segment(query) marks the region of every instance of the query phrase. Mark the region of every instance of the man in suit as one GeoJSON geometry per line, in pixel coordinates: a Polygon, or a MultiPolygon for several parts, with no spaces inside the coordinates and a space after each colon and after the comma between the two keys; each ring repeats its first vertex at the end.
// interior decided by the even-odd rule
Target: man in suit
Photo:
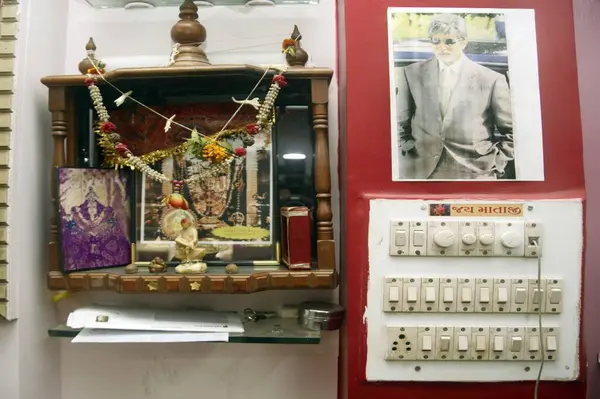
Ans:
{"type": "Polygon", "coordinates": [[[399,179],[421,179],[458,180],[481,179],[491,180],[502,177],[508,162],[514,158],[513,133],[510,90],[505,77],[468,59],[463,52],[467,44],[466,22],[463,18],[455,14],[440,14],[432,17],[428,31],[435,55],[432,59],[407,66],[400,72],[397,81],[397,113],[399,148],[399,179]]]}

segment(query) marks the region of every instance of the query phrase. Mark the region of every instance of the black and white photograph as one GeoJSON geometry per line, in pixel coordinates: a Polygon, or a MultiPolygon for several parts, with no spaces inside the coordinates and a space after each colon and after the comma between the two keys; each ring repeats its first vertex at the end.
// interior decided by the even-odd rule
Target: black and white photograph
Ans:
{"type": "Polygon", "coordinates": [[[415,8],[389,8],[388,16],[390,68],[392,152],[392,175],[394,181],[415,180],[489,180],[494,181],[543,180],[543,152],[534,10],[449,9],[415,8]]]}

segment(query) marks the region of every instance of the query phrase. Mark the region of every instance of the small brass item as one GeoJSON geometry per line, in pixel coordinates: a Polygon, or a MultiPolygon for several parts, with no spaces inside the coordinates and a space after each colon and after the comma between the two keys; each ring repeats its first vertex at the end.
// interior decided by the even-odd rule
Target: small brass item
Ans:
{"type": "Polygon", "coordinates": [[[155,257],[150,263],[148,267],[150,273],[162,273],[166,272],[167,268],[166,262],[163,259],[159,257],[155,257]]]}
{"type": "Polygon", "coordinates": [[[236,264],[232,263],[229,263],[225,268],[226,273],[229,274],[235,274],[239,273],[239,268],[236,264]]]}
{"type": "Polygon", "coordinates": [[[138,266],[135,264],[132,264],[125,266],[124,270],[126,274],[134,274],[138,273],[138,266]]]}
{"type": "Polygon", "coordinates": [[[201,284],[199,282],[195,281],[191,283],[190,284],[190,289],[193,291],[199,291],[201,287],[201,284]]]}
{"type": "Polygon", "coordinates": [[[147,283],[147,287],[149,290],[150,291],[158,291],[158,283],[153,281],[147,283]]]}

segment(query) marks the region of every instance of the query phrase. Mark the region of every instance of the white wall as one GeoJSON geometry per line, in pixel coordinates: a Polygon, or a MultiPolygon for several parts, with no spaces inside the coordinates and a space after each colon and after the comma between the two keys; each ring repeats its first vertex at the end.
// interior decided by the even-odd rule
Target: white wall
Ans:
{"type": "MultiPolygon", "coordinates": [[[[320,345],[175,344],[169,345],[75,345],[66,340],[61,341],[61,365],[62,399],[148,398],[163,399],[168,396],[180,399],[203,397],[214,399],[295,398],[331,399],[337,397],[338,333],[326,333],[320,345]]],[[[280,64],[284,62],[280,50],[281,41],[290,34],[295,23],[303,33],[303,45],[310,52],[313,65],[336,68],[335,0],[322,0],[319,6],[249,7],[200,9],[200,19],[208,30],[207,54],[212,64],[280,64]]],[[[167,64],[171,50],[170,29],[177,19],[177,8],[132,11],[116,10],[93,10],[82,0],[69,0],[69,18],[66,38],[65,73],[77,73],[77,65],[85,54],[84,45],[92,35],[98,48],[97,56],[108,64],[108,69],[127,66],[162,65],[167,64]]],[[[146,304],[151,306],[208,307],[219,309],[272,309],[275,303],[297,303],[306,299],[336,300],[337,292],[296,291],[292,292],[269,292],[237,296],[210,295],[124,296],[109,294],[94,295],[88,294],[78,295],[57,304],[63,317],[69,309],[88,302],[146,304]]],[[[335,80],[331,84],[329,119],[335,221],[337,230],[339,214],[337,184],[337,84],[335,80]]]]}
{"type": "Polygon", "coordinates": [[[49,178],[48,167],[51,155],[50,120],[47,110],[47,90],[38,82],[42,75],[62,73],[65,48],[67,1],[26,0],[21,2],[19,15],[20,27],[18,35],[15,70],[16,76],[11,162],[9,223],[11,224],[9,253],[11,284],[11,304],[17,306],[19,320],[8,324],[0,324],[0,398],[5,399],[60,399],[60,357],[58,341],[47,339],[47,328],[55,323],[50,297],[45,289],[46,245],[48,236],[49,216],[49,178]]]}

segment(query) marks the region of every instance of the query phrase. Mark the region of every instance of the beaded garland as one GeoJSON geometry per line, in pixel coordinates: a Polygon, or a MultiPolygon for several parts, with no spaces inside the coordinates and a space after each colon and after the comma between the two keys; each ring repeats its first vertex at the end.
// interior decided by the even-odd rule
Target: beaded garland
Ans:
{"type": "MultiPolygon", "coordinates": [[[[149,178],[162,183],[173,183],[174,195],[179,200],[179,193],[184,184],[223,173],[229,170],[231,162],[236,158],[244,157],[246,153],[246,148],[254,144],[254,136],[260,132],[271,127],[273,122],[272,115],[275,102],[281,88],[285,87],[287,83],[282,70],[274,76],[265,99],[258,107],[258,111],[255,123],[239,128],[223,130],[217,133],[213,137],[201,135],[194,129],[189,139],[184,143],[178,146],[163,150],[159,150],[140,156],[134,155],[121,140],[115,124],[111,122],[109,114],[104,104],[100,89],[97,85],[98,77],[104,80],[105,65],[101,61],[87,72],[85,82],[88,87],[99,121],[95,130],[99,137],[99,144],[105,154],[105,163],[116,168],[127,166],[145,173],[149,178]],[[172,179],[150,167],[148,163],[154,163],[170,156],[182,155],[186,152],[198,158],[208,161],[206,170],[194,174],[183,180],[172,179]],[[243,146],[232,150],[224,138],[241,138],[243,146]]],[[[185,201],[172,201],[166,197],[167,204],[174,205],[170,202],[182,203],[182,208],[187,208],[185,201]]],[[[125,100],[129,94],[124,94],[125,100]]]]}

